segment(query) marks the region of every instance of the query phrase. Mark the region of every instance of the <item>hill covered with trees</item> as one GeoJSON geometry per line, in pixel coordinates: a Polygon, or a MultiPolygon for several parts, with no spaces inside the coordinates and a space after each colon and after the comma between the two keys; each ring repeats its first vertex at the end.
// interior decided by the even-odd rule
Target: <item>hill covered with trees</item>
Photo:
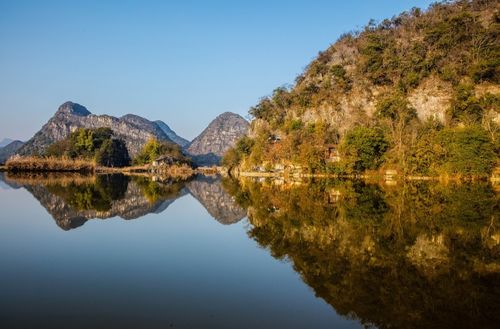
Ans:
{"type": "Polygon", "coordinates": [[[124,141],[114,136],[114,132],[109,128],[104,128],[90,129],[80,128],[73,132],[66,138],[50,145],[47,150],[45,155],[49,157],[57,157],[55,158],[66,157],[72,159],[77,159],[94,160],[97,164],[108,167],[122,167],[130,165],[131,160],[124,141]]]}
{"type": "Polygon", "coordinates": [[[225,155],[224,164],[246,170],[270,170],[291,166],[309,172],[354,173],[383,168],[393,168],[410,175],[489,175],[498,162],[500,147],[499,135],[500,113],[500,3],[490,0],[436,2],[426,10],[415,8],[379,23],[370,21],[363,30],[344,34],[332,45],[316,57],[296,79],[294,86],[279,87],[249,110],[253,118],[250,133],[225,155]]]}

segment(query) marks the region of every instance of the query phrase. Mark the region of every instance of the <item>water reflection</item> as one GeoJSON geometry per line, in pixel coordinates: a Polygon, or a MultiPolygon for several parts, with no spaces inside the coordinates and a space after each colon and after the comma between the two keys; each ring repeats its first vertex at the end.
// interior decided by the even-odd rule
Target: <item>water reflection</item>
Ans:
{"type": "Polygon", "coordinates": [[[107,175],[88,176],[73,174],[40,174],[34,175],[1,173],[0,178],[3,187],[18,188],[24,188],[29,191],[52,216],[58,226],[64,230],[70,230],[81,226],[91,219],[103,219],[118,217],[127,220],[137,219],[151,213],[160,213],[164,211],[177,199],[189,193],[193,195],[216,220],[224,224],[230,224],[235,223],[245,217],[246,213],[223,188],[220,180],[207,178],[196,179],[188,182],[172,179],[163,180],[144,176],[107,175]]]}
{"type": "Polygon", "coordinates": [[[206,209],[211,216],[221,223],[227,225],[236,223],[246,216],[246,211],[235,202],[233,197],[229,194],[218,179],[211,177],[204,177],[199,179],[190,181],[187,185],[187,188],[192,196],[198,200],[206,209]]]}
{"type": "Polygon", "coordinates": [[[238,181],[201,178],[189,181],[161,180],[138,176],[108,175],[90,176],[62,175],[15,176],[0,174],[1,188],[22,188],[28,190],[54,218],[58,226],[65,230],[76,228],[94,218],[104,219],[117,216],[128,220],[163,211],[179,198],[189,193],[201,203],[212,217],[222,224],[232,224],[248,216],[248,235],[278,259],[290,262],[303,281],[338,313],[369,327],[388,328],[496,328],[500,320],[500,236],[498,229],[499,201],[494,189],[488,183],[447,184],[419,182],[395,185],[371,184],[358,181],[319,181],[308,183],[277,181],[238,181]]]}
{"type": "Polygon", "coordinates": [[[343,182],[322,181],[311,184],[285,184],[279,181],[259,183],[250,180],[239,183],[231,182],[225,184],[240,205],[247,209],[250,226],[248,234],[276,258],[289,261],[307,284],[339,313],[358,320],[367,327],[392,328],[495,328],[500,321],[500,234],[497,229],[499,209],[498,197],[490,185],[485,183],[444,185],[432,183],[418,183],[399,186],[388,186],[349,181],[343,182]]]}

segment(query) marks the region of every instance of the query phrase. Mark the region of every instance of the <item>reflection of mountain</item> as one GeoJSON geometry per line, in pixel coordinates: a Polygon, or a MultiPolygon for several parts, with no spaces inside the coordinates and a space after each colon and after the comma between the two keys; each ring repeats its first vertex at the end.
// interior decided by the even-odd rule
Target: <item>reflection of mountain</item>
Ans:
{"type": "Polygon", "coordinates": [[[234,199],[223,187],[219,179],[204,177],[187,183],[187,188],[190,194],[202,204],[212,217],[221,223],[227,225],[237,223],[246,216],[246,211],[236,203],[234,199]]]}
{"type": "Polygon", "coordinates": [[[173,180],[160,182],[141,176],[105,175],[89,176],[58,174],[16,175],[0,173],[0,183],[7,188],[18,188],[23,187],[31,193],[51,215],[59,226],[66,231],[83,225],[87,221],[94,218],[105,219],[115,217],[120,217],[127,220],[139,218],[151,213],[159,214],[165,210],[178,198],[190,193],[201,203],[216,220],[224,224],[236,223],[245,216],[245,211],[235,203],[230,195],[225,192],[219,180],[203,178],[196,181],[187,182],[173,180]]]}
{"type": "Polygon", "coordinates": [[[94,184],[72,185],[67,186],[53,185],[25,185],[24,187],[33,194],[52,216],[62,229],[67,230],[81,226],[88,220],[96,218],[103,219],[115,217],[120,217],[127,220],[139,218],[150,213],[158,213],[164,210],[177,198],[185,194],[181,188],[176,189],[177,193],[152,201],[147,197],[139,185],[127,177],[114,175],[112,176],[98,176],[98,182],[94,184]]]}
{"type": "Polygon", "coordinates": [[[0,172],[0,188],[5,190],[12,189],[17,189],[22,187],[22,186],[14,182],[9,182],[5,180],[5,174],[4,172],[0,172]]]}
{"type": "Polygon", "coordinates": [[[490,185],[481,183],[450,186],[427,183],[418,183],[389,188],[353,182],[323,182],[319,184],[295,186],[268,186],[245,181],[244,187],[234,193],[240,201],[248,207],[249,235],[276,258],[289,260],[304,282],[314,289],[315,293],[334,307],[338,313],[356,319],[368,327],[389,328],[496,328],[500,320],[500,236],[498,230],[498,200],[490,185]]]}

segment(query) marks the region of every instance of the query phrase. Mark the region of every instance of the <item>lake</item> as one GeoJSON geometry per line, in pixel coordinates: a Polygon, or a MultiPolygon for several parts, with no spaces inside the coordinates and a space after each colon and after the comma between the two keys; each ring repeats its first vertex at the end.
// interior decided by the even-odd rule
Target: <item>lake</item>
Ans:
{"type": "Polygon", "coordinates": [[[0,173],[0,260],[0,327],[5,328],[424,328],[495,328],[500,322],[500,274],[499,189],[485,182],[463,184],[427,182],[404,183],[322,180],[308,182],[256,179],[239,181],[201,177],[186,182],[117,175],[20,175],[0,173]]]}

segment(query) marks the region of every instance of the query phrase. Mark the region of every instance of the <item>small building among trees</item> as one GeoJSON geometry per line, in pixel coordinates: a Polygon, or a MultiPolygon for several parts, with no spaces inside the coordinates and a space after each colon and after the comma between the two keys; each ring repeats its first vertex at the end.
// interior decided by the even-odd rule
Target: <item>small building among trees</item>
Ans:
{"type": "Polygon", "coordinates": [[[151,163],[153,167],[166,166],[170,166],[176,163],[177,162],[175,158],[171,155],[164,155],[157,158],[151,163]]]}
{"type": "Polygon", "coordinates": [[[329,144],[325,145],[325,158],[327,162],[339,162],[340,160],[340,154],[338,150],[338,145],[336,144],[329,144]]]}

